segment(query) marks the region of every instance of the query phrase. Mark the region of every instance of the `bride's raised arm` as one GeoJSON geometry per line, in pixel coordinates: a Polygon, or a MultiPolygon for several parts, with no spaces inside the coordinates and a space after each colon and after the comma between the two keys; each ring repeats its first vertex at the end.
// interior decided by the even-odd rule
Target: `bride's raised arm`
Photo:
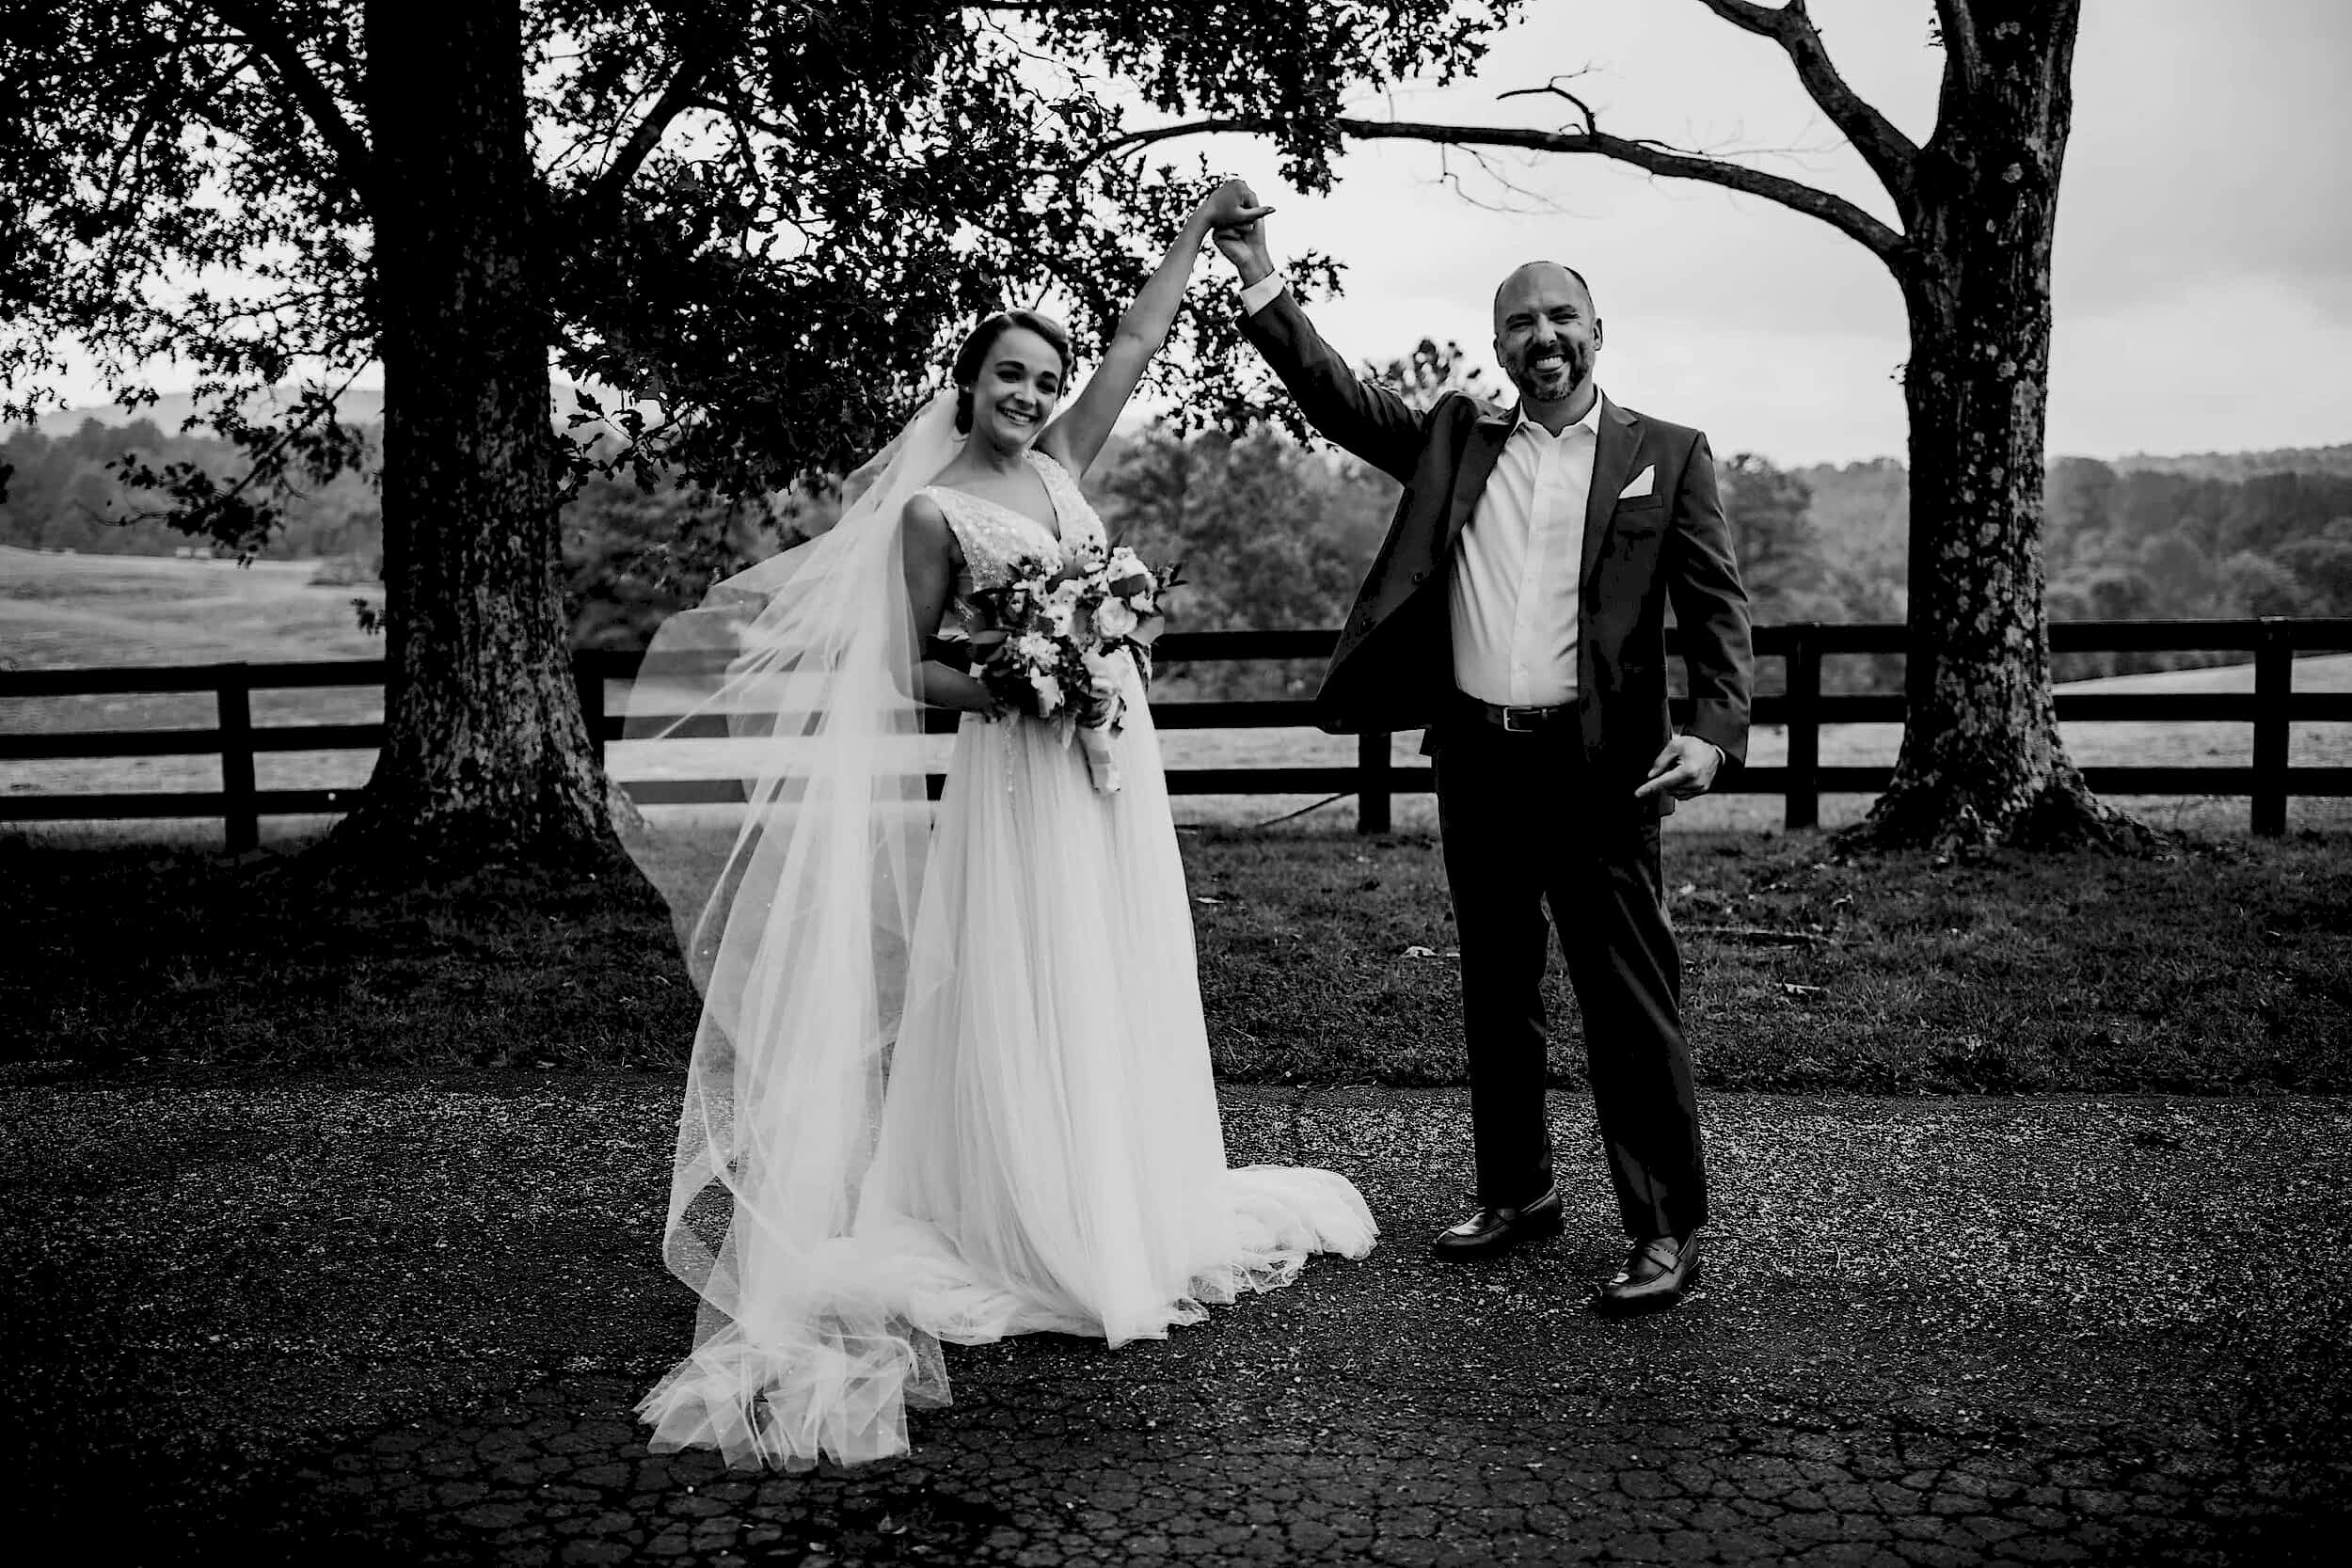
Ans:
{"type": "Polygon", "coordinates": [[[1150,280],[1123,314],[1101,362],[1069,407],[1042,435],[1039,444],[1073,474],[1083,475],[1100,451],[1153,356],[1163,344],[1182,301],[1193,263],[1212,230],[1252,223],[1274,209],[1256,203],[1246,183],[1228,180],[1210,192],[1188,216],[1150,280]]]}

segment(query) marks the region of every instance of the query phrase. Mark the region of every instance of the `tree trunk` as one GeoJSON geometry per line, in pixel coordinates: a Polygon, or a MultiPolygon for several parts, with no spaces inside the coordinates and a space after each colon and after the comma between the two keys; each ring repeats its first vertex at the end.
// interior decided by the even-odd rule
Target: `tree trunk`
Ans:
{"type": "Polygon", "coordinates": [[[2052,699],[2042,551],[2046,404],[2051,333],[2051,263],[2060,169],[2071,119],[2069,75],[2078,8],[2036,0],[1990,0],[1974,7],[1984,68],[1972,84],[1950,72],[1935,138],[1920,152],[1911,260],[1901,273],[1913,336],[1904,386],[1910,423],[1911,499],[1906,727],[1894,780],[1856,835],[1876,845],[1969,848],[2140,844],[2146,831],[2093,798],[2063,750],[2052,699]]]}
{"type": "Polygon", "coordinates": [[[537,179],[527,148],[519,3],[493,0],[426,13],[384,0],[366,5],[367,115],[374,154],[374,278],[386,389],[383,475],[387,740],[360,805],[330,840],[330,850],[377,859],[439,861],[602,859],[616,847],[571,670],[559,578],[558,477],[547,362],[549,334],[534,247],[537,179]]]}

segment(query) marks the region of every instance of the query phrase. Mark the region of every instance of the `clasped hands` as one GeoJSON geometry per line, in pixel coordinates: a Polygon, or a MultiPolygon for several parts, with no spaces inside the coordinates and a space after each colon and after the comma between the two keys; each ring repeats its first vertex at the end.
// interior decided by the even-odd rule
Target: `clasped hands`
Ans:
{"type": "Polygon", "coordinates": [[[1246,287],[1271,274],[1274,270],[1261,220],[1276,209],[1260,201],[1251,186],[1238,179],[1227,179],[1212,189],[1196,209],[1196,215],[1205,221],[1216,248],[1239,270],[1241,283],[1246,287]]]}

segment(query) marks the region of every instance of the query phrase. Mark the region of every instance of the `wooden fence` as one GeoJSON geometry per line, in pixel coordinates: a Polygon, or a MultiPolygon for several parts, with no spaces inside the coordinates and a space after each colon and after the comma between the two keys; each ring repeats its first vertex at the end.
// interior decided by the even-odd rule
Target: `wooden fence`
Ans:
{"type": "MultiPolygon", "coordinates": [[[[0,821],[219,817],[232,850],[254,847],[262,816],[337,814],[351,807],[357,789],[257,789],[257,753],[378,749],[381,723],[254,724],[253,691],[381,685],[382,661],[0,671],[0,699],[161,692],[212,692],[218,715],[215,728],[0,733],[0,760],[218,754],[219,790],[133,793],[0,794],[0,821]]],[[[2352,721],[2352,692],[2294,692],[2296,652],[2352,649],[2352,618],[2056,623],[2050,630],[2054,652],[2245,652],[2254,656],[2252,692],[2060,693],[2059,720],[2249,723],[2253,729],[2249,766],[2101,766],[2085,769],[2090,787],[2104,794],[2248,797],[2255,834],[2282,833],[2289,796],[2352,796],[2352,767],[2290,767],[2289,733],[2296,722],[2352,721]]],[[[1782,662],[1785,689],[1756,700],[1754,722],[1788,729],[1787,764],[1734,769],[1723,786],[1729,793],[1782,795],[1790,829],[1816,825],[1822,793],[1879,793],[1892,775],[1887,766],[1823,766],[1820,737],[1823,724],[1901,721],[1901,694],[1824,692],[1821,675],[1826,657],[1903,653],[1909,634],[1901,624],[1786,624],[1756,628],[1757,657],[1782,662]]],[[[1167,779],[1172,794],[1355,794],[1362,832],[1388,832],[1392,796],[1432,788],[1430,768],[1391,764],[1389,735],[1361,736],[1354,766],[1171,769],[1167,779]]],[[[1170,633],[1157,646],[1161,663],[1324,658],[1337,633],[1315,630],[1170,633]]],[[[1304,700],[1155,702],[1152,718],[1162,730],[1303,727],[1304,700]]],[[[621,720],[608,711],[607,683],[628,681],[639,660],[635,654],[583,651],[576,660],[587,719],[598,747],[621,737],[621,720]]],[[[707,785],[668,784],[641,792],[646,801],[723,799],[707,785]]]]}

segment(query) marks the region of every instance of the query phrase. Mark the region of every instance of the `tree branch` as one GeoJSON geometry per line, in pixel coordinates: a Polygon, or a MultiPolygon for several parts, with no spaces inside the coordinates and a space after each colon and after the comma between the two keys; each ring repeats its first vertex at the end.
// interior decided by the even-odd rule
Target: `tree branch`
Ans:
{"type": "Polygon", "coordinates": [[[338,169],[353,196],[367,203],[372,186],[372,154],[363,136],[343,115],[333,93],[303,55],[296,41],[266,6],[240,0],[215,0],[215,9],[222,20],[244,36],[280,76],[290,93],[334,154],[338,169]]]}
{"type": "Polygon", "coordinates": [[[1855,93],[1832,64],[1820,37],[1805,11],[1804,0],[1790,0],[1779,7],[1763,6],[1749,0],[1698,0],[1711,12],[1743,30],[1774,40],[1788,56],[1806,93],[1853,146],[1901,208],[1907,212],[1915,184],[1913,166],[1918,149],[1880,112],[1855,93]]]}
{"type": "Polygon", "coordinates": [[[616,201],[679,114],[702,102],[700,88],[722,55],[697,39],[687,43],[672,79],[606,166],[576,192],[572,199],[577,207],[591,209],[616,201]]]}
{"type": "Polygon", "coordinates": [[[1974,16],[1966,0],[1936,0],[1936,10],[1943,45],[1947,54],[1947,67],[1963,85],[1973,85],[1982,79],[1985,70],[1984,56],[1974,16]]]}
{"type": "MultiPolygon", "coordinates": [[[[1588,117],[1583,130],[1552,132],[1520,127],[1486,127],[1341,119],[1331,122],[1343,135],[1360,140],[1406,139],[1466,147],[1495,146],[1552,153],[1597,155],[1643,168],[1656,175],[1709,183],[1765,199],[1824,222],[1867,248],[1899,277],[1909,262],[1912,250],[1906,237],[1851,201],[1781,176],[1644,140],[1638,141],[1597,132],[1588,117]]],[[[1278,128],[1270,119],[1226,116],[1141,131],[1112,139],[1089,154],[1089,163],[1124,150],[1188,135],[1218,133],[1270,134],[1278,128]]]]}

